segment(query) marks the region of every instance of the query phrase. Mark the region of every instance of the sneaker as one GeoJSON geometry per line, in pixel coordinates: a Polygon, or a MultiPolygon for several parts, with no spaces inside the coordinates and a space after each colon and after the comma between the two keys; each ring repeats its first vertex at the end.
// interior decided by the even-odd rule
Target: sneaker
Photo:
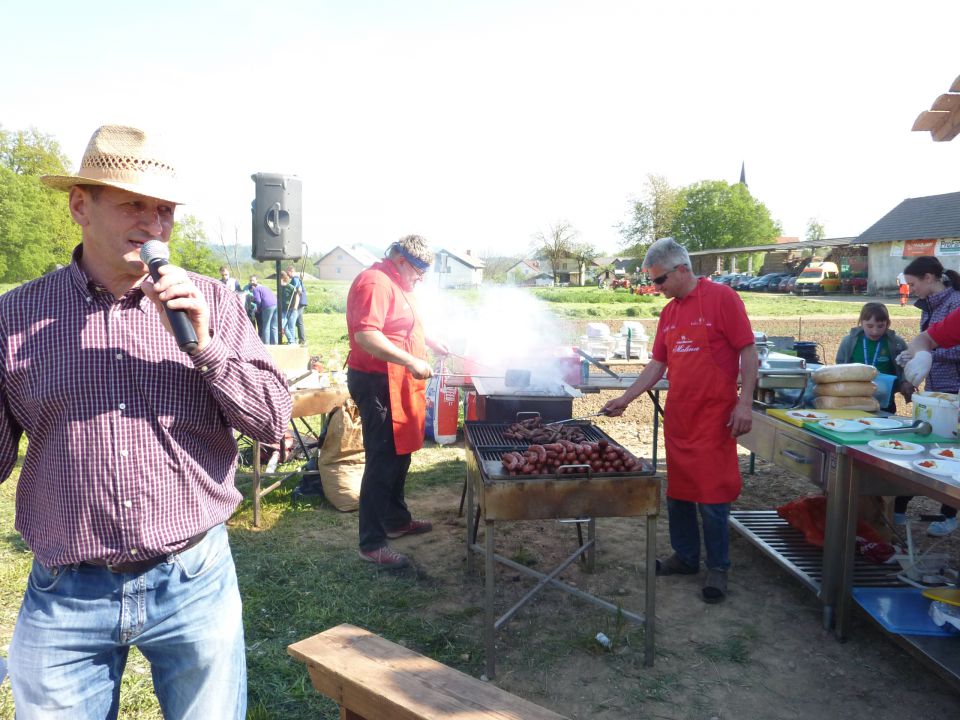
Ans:
{"type": "Polygon", "coordinates": [[[388,546],[383,547],[370,551],[359,550],[359,556],[361,560],[374,564],[381,568],[388,569],[395,569],[406,567],[409,563],[408,557],[398,553],[388,546]]]}
{"type": "Polygon", "coordinates": [[[942,537],[948,535],[957,529],[958,525],[957,516],[940,521],[932,523],[927,527],[927,535],[935,537],[942,537]]]}
{"type": "Polygon", "coordinates": [[[420,534],[432,531],[432,523],[428,521],[411,520],[408,524],[396,529],[387,531],[387,537],[391,539],[399,538],[408,535],[420,534]]]}
{"type": "Polygon", "coordinates": [[[699,573],[699,566],[690,566],[685,563],[674,553],[667,558],[662,560],[658,559],[656,562],[656,575],[662,576],[678,574],[687,575],[694,575],[699,573]]]}
{"type": "Polygon", "coordinates": [[[902,526],[906,525],[907,520],[906,513],[893,513],[893,524],[896,526],[902,526]]]}
{"type": "Polygon", "coordinates": [[[703,601],[709,604],[714,604],[724,601],[727,590],[727,572],[723,570],[713,569],[708,569],[702,592],[703,601]]]}

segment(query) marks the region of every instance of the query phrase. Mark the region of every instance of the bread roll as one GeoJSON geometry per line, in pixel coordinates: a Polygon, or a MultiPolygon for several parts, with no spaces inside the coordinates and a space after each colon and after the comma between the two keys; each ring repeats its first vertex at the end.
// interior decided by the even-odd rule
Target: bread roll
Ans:
{"type": "Polygon", "coordinates": [[[812,373],[811,377],[816,384],[842,382],[863,382],[873,380],[879,372],[875,367],[860,363],[849,363],[822,367],[812,373]]]}
{"type": "Polygon", "coordinates": [[[879,410],[879,404],[873,397],[848,397],[822,396],[814,398],[814,407],[817,409],[837,409],[860,410],[871,412],[875,412],[879,410]]]}
{"type": "Polygon", "coordinates": [[[858,397],[871,397],[876,391],[877,387],[875,383],[871,382],[854,382],[845,382],[823,383],[815,385],[814,390],[815,396],[858,397]]]}

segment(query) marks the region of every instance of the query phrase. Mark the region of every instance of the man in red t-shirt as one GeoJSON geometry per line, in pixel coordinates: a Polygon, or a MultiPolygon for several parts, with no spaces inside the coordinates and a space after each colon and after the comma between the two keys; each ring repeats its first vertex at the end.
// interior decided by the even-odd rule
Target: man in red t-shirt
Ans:
{"type": "Polygon", "coordinates": [[[650,361],[633,384],[621,396],[606,403],[602,412],[618,417],[634,399],[654,386],[669,369],[669,382],[664,419],[667,471],[667,496],[672,556],[657,562],[657,575],[699,573],[700,555],[700,529],[696,515],[700,511],[708,574],[701,594],[708,603],[722,602],[726,594],[729,562],[728,506],[738,497],[742,486],[735,438],[752,428],[752,398],[758,372],[758,359],[753,333],[741,298],[727,286],[693,275],[687,250],[669,237],[651,244],[642,266],[662,293],[671,300],[661,312],[650,361]],[[737,393],[738,372],[741,377],[741,393],[737,393]]]}
{"type": "Polygon", "coordinates": [[[413,290],[431,264],[433,256],[423,238],[410,234],[391,244],[383,260],[360,273],[351,285],[347,300],[347,322],[350,346],[348,361],[348,388],[360,411],[365,450],[365,465],[359,501],[359,553],[361,559],[384,568],[401,568],[409,563],[406,557],[390,548],[387,539],[431,531],[432,523],[413,519],[404,500],[404,485],[412,454],[423,444],[425,413],[425,380],[433,374],[426,360],[426,345],[443,355],[448,351],[444,343],[426,338],[416,311],[413,290]]]}

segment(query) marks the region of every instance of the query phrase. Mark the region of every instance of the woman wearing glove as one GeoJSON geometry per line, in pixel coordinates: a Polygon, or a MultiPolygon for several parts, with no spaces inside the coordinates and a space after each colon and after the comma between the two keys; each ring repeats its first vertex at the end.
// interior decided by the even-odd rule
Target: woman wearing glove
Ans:
{"type": "MultiPolygon", "coordinates": [[[[945,270],[937,257],[923,256],[912,261],[903,272],[911,291],[919,298],[916,304],[921,310],[921,335],[909,344],[908,351],[898,356],[898,362],[905,365],[904,374],[906,381],[916,387],[926,378],[925,390],[955,394],[960,388],[960,316],[953,324],[958,328],[956,339],[951,341],[949,334],[945,335],[941,328],[960,306],[960,274],[952,270],[945,270]],[[917,342],[922,340],[923,347],[917,342]]],[[[958,527],[957,508],[942,504],[941,513],[946,520],[932,523],[928,528],[928,534],[937,537],[949,534],[958,527]]],[[[894,519],[897,524],[904,524],[909,495],[896,498],[894,519]]]]}

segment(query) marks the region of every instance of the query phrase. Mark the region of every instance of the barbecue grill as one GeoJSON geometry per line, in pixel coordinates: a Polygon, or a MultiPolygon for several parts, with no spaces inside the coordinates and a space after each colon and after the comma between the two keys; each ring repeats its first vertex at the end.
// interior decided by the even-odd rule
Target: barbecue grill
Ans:
{"type": "Polygon", "coordinates": [[[534,374],[529,385],[522,387],[509,387],[503,379],[474,377],[473,383],[477,391],[477,411],[479,420],[491,422],[515,421],[519,412],[536,412],[546,422],[568,419],[572,416],[574,398],[581,397],[580,391],[563,382],[542,380],[534,374]]]}
{"type": "MultiPolygon", "coordinates": [[[[487,677],[493,678],[495,671],[495,632],[508,622],[517,611],[537,593],[549,584],[610,612],[645,625],[645,664],[653,665],[656,543],[656,521],[659,511],[661,481],[650,462],[636,457],[637,465],[628,472],[594,472],[586,465],[570,465],[571,474],[527,475],[510,476],[503,466],[500,459],[504,452],[527,450],[528,444],[504,437],[511,423],[465,422],[467,506],[471,510],[478,505],[478,517],[484,521],[485,546],[476,544],[476,527],[468,511],[467,530],[467,562],[469,571],[473,570],[473,553],[483,555],[485,562],[485,610],[484,635],[487,677]],[[588,572],[594,569],[595,517],[639,517],[646,517],[646,570],[644,615],[637,615],[558,580],[557,576],[578,558],[585,557],[588,572]],[[548,575],[495,554],[495,522],[500,521],[572,518],[588,526],[588,540],[548,575]],[[494,617],[494,561],[539,580],[538,584],[499,619],[494,617]]],[[[592,424],[584,422],[565,426],[579,428],[588,443],[605,440],[616,446],[612,439],[592,424]]]]}

